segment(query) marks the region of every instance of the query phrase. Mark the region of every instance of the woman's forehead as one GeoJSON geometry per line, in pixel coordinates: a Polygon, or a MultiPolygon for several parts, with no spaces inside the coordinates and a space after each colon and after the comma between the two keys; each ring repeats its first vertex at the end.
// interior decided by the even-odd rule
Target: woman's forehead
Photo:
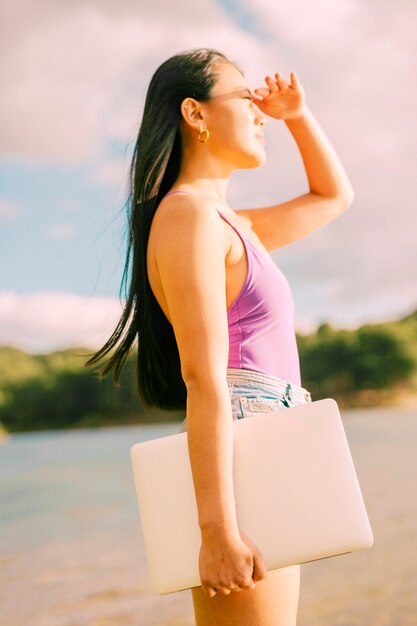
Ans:
{"type": "Polygon", "coordinates": [[[217,79],[213,89],[213,95],[215,95],[226,92],[230,92],[233,90],[246,89],[250,91],[249,87],[246,83],[245,79],[241,72],[233,65],[229,63],[222,63],[218,68],[217,79]]]}

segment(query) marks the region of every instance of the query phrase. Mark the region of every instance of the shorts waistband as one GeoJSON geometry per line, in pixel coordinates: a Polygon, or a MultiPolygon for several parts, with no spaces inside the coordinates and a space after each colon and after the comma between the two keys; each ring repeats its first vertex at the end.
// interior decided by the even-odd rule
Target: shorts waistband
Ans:
{"type": "Polygon", "coordinates": [[[311,401],[311,395],[309,391],[296,383],[277,378],[267,373],[241,368],[227,368],[227,373],[226,377],[229,385],[249,385],[257,388],[261,388],[276,394],[280,394],[284,393],[289,399],[311,401]]]}

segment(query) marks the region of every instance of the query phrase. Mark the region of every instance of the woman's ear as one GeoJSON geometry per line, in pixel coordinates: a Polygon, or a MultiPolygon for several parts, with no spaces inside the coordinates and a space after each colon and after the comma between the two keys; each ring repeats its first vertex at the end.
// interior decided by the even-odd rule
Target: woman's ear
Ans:
{"type": "Polygon", "coordinates": [[[182,116],[186,123],[194,128],[198,129],[198,122],[204,118],[201,114],[201,105],[195,99],[187,97],[183,100],[180,107],[181,112],[182,116]]]}

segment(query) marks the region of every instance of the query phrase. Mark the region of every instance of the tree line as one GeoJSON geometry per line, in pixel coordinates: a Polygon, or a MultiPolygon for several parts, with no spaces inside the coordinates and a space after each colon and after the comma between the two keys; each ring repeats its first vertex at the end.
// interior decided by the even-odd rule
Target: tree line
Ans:
{"type": "MultiPolygon", "coordinates": [[[[183,419],[185,415],[180,412],[169,412],[145,409],[140,403],[136,385],[134,351],[127,359],[119,384],[115,385],[112,375],[101,378],[96,371],[83,367],[91,351],[70,349],[46,354],[30,354],[13,347],[1,347],[0,352],[0,422],[6,431],[13,432],[145,423],[183,419]]],[[[311,392],[313,400],[329,397],[335,398],[341,406],[360,406],[364,404],[383,404],[387,397],[407,391],[417,393],[417,311],[399,321],[382,324],[367,324],[355,330],[336,329],[326,322],[310,335],[296,335],[300,357],[302,385],[311,392]]]]}

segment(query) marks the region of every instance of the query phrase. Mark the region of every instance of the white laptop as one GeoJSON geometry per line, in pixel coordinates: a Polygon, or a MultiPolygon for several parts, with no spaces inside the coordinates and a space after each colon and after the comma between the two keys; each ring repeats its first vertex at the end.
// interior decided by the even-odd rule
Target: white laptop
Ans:
{"type": "MultiPolygon", "coordinates": [[[[234,421],[233,476],[238,526],[258,547],[269,570],[370,548],[374,540],[338,406],[334,399],[327,398],[318,401],[263,413],[234,421]]],[[[151,585],[156,594],[165,594],[201,585],[198,563],[201,539],[195,495],[188,450],[187,431],[132,445],[130,452],[151,585]]]]}

